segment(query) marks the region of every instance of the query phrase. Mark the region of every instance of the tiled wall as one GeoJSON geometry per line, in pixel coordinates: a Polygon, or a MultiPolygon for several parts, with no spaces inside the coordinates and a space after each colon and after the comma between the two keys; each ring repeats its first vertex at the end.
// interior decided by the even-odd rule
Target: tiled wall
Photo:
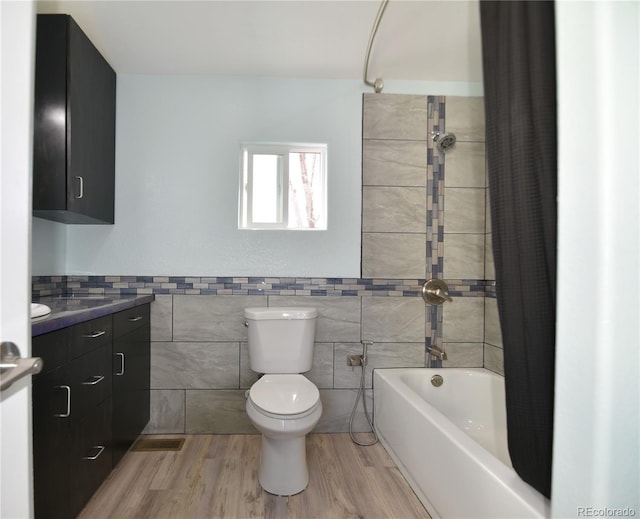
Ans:
{"type": "Polygon", "coordinates": [[[425,319],[430,330],[425,339],[427,348],[431,343],[446,351],[449,359],[442,366],[486,367],[502,373],[502,349],[493,286],[494,274],[489,231],[484,136],[484,105],[483,98],[366,94],[364,98],[363,137],[363,275],[399,278],[410,276],[446,279],[454,298],[454,303],[426,307],[425,319]],[[435,146],[432,136],[439,131],[453,133],[458,137],[455,147],[444,153],[435,146]],[[475,287],[472,292],[459,291],[459,286],[475,287]]]}
{"type": "MultiPolygon", "coordinates": [[[[426,365],[425,348],[432,343],[445,349],[449,358],[443,366],[485,367],[502,372],[502,351],[496,308],[491,279],[492,265],[485,214],[486,192],[482,98],[474,98],[369,94],[364,96],[362,278],[230,278],[127,276],[71,276],[34,278],[34,295],[140,293],[154,293],[157,299],[152,305],[152,417],[146,433],[229,433],[256,432],[246,418],[244,393],[257,378],[249,368],[243,313],[245,306],[315,306],[319,313],[313,369],[306,375],[319,387],[324,410],[316,432],[347,432],[349,419],[360,381],[360,369],[346,366],[347,355],[362,353],[361,340],[372,340],[365,380],[368,406],[371,410],[371,370],[376,367],[418,367],[426,365]],[[442,307],[427,307],[420,296],[421,285],[430,277],[445,277],[455,301],[442,307]],[[431,131],[455,132],[459,141],[446,157],[434,149],[431,131]]],[[[368,430],[360,403],[354,421],[354,431],[368,430]]]]}
{"type": "MultiPolygon", "coordinates": [[[[152,305],[152,389],[151,420],[146,433],[231,433],[256,432],[246,418],[244,393],[256,379],[256,374],[249,369],[243,311],[247,306],[314,306],[319,312],[313,368],[307,375],[320,389],[324,410],[316,432],[343,432],[348,430],[350,415],[360,382],[360,369],[347,367],[347,355],[362,353],[361,340],[371,340],[365,383],[371,389],[371,371],[376,367],[425,366],[425,333],[424,304],[419,295],[424,279],[244,278],[157,277],[141,276],[68,276],[34,278],[34,295],[44,296],[53,293],[79,296],[121,294],[155,294],[156,300],[152,305]]],[[[368,430],[360,403],[353,423],[355,431],[368,430]]],[[[372,409],[370,389],[367,393],[368,409],[372,409]]]]}
{"type": "MultiPolygon", "coordinates": [[[[361,291],[364,295],[333,295],[311,296],[308,290],[300,289],[306,295],[266,295],[274,291],[266,289],[264,295],[221,295],[214,297],[191,295],[158,295],[153,307],[152,386],[153,390],[152,421],[146,432],[177,432],[196,433],[255,432],[246,417],[244,393],[258,377],[249,368],[243,309],[250,306],[315,306],[319,312],[313,367],[307,375],[320,389],[324,410],[316,431],[335,432],[348,430],[348,420],[360,381],[360,370],[347,367],[346,355],[362,353],[361,339],[372,340],[365,386],[371,388],[371,368],[387,366],[424,366],[424,327],[422,299],[415,297],[374,296],[374,291],[361,291]]],[[[366,429],[360,407],[354,430],[366,429]]]]}

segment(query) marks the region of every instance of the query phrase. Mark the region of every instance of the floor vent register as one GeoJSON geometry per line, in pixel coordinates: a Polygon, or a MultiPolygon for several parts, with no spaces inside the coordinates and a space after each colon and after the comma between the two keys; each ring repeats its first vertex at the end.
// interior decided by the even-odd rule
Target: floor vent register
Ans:
{"type": "Polygon", "coordinates": [[[144,438],[136,440],[130,451],[179,451],[181,450],[185,440],[184,438],[168,439],[157,439],[144,438]]]}

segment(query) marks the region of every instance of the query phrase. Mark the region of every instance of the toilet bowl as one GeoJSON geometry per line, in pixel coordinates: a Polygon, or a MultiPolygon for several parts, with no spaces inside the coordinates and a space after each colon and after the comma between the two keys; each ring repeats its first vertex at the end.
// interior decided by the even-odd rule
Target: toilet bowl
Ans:
{"type": "Polygon", "coordinates": [[[286,496],[299,493],[306,488],[309,480],[306,457],[305,437],[317,424],[322,414],[322,405],[317,387],[302,375],[296,374],[269,374],[260,378],[247,393],[246,411],[251,422],[262,435],[261,459],[258,477],[261,486],[269,493],[286,496]]]}

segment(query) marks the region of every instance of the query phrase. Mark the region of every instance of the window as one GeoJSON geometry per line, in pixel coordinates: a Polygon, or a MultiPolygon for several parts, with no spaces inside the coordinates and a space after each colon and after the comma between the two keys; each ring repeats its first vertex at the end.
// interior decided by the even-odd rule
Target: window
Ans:
{"type": "Polygon", "coordinates": [[[283,144],[243,144],[241,158],[239,225],[240,229],[276,229],[327,230],[326,208],[326,157],[327,147],[323,144],[283,144]]]}

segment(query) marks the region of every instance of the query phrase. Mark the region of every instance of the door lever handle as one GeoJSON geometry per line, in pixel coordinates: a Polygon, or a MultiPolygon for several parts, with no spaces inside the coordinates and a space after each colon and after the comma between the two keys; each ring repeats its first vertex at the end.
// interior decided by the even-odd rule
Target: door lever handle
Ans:
{"type": "Polygon", "coordinates": [[[13,383],[22,378],[29,375],[38,373],[42,370],[43,364],[42,359],[38,357],[26,358],[21,358],[19,349],[15,343],[11,342],[2,342],[0,345],[0,390],[10,387],[13,383]]]}

